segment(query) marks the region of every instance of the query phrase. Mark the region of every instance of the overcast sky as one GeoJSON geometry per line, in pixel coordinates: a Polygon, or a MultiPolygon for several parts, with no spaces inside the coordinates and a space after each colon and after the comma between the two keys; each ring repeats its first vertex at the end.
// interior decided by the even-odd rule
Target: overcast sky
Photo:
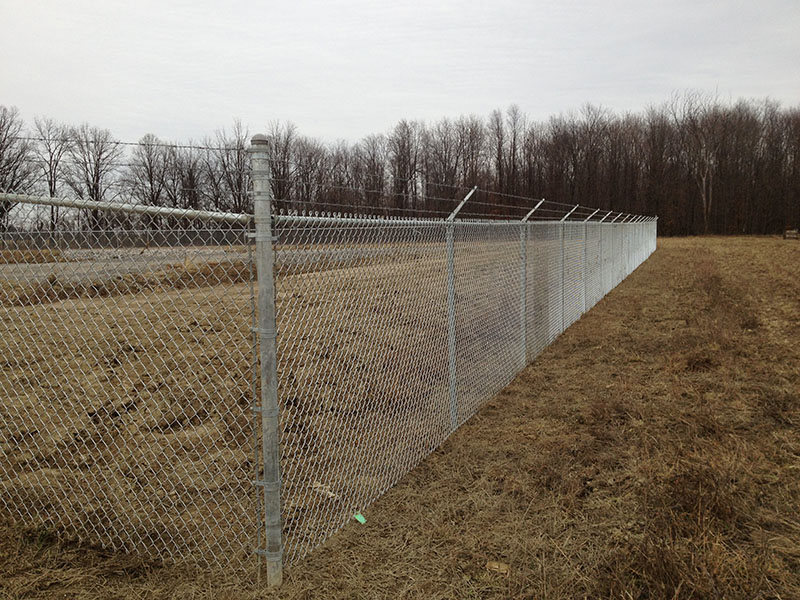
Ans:
{"type": "Polygon", "coordinates": [[[240,118],[252,133],[274,120],[292,120],[304,134],[330,141],[339,138],[355,140],[368,133],[385,132],[401,118],[430,120],[470,113],[483,115],[516,102],[534,120],[575,109],[588,102],[619,111],[640,109],[688,88],[717,92],[724,99],[772,97],[786,105],[800,105],[800,0],[704,1],[700,0],[575,2],[567,0],[518,1],[432,0],[427,2],[346,0],[237,1],[111,0],[0,0],[0,104],[17,106],[27,121],[40,114],[73,124],[84,122],[110,129],[121,140],[134,141],[149,131],[165,139],[197,139],[240,118]]]}

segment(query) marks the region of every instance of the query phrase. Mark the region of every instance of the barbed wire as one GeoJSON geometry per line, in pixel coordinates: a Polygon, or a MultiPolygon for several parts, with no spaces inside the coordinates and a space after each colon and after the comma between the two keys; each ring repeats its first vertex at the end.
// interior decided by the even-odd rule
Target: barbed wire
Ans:
{"type": "MultiPolygon", "coordinates": [[[[419,215],[431,215],[435,218],[443,218],[452,211],[422,207],[408,207],[387,205],[334,202],[325,199],[279,198],[273,199],[276,209],[286,209],[291,210],[298,205],[310,207],[302,210],[325,210],[325,207],[333,208],[348,213],[373,213],[388,214],[402,213],[410,216],[419,215]]],[[[214,202],[202,202],[197,206],[172,206],[148,202],[146,197],[138,197],[134,194],[128,194],[126,198],[121,194],[112,195],[111,202],[117,201],[121,205],[133,205],[160,206],[177,211],[188,209],[196,209],[230,211],[230,204],[224,206],[214,202]]],[[[546,201],[537,208],[532,218],[539,220],[545,219],[559,220],[568,215],[577,218],[599,215],[597,220],[615,214],[615,211],[600,211],[587,208],[582,211],[576,210],[571,213],[560,208],[547,206],[546,201]]],[[[485,211],[477,211],[468,202],[468,209],[459,214],[461,218],[469,217],[498,219],[507,218],[514,215],[485,211]]],[[[616,218],[623,216],[638,216],[630,213],[616,212],[616,218]]],[[[203,189],[203,198],[219,198],[222,196],[211,196],[203,189]]],[[[477,202],[478,206],[498,207],[489,203],[477,202]]],[[[181,192],[193,191],[193,188],[184,188],[181,192]]],[[[166,199],[174,199],[174,195],[166,195],[166,199]]],[[[361,191],[356,188],[347,188],[357,192],[361,191]]],[[[424,202],[426,198],[421,196],[420,201],[424,202]]],[[[43,199],[50,195],[41,195],[43,199]]],[[[512,207],[519,210],[524,207],[512,207]]],[[[107,187],[116,187],[114,184],[107,187]]]]}
{"type": "MultiPolygon", "coordinates": [[[[490,194],[504,197],[511,198],[519,199],[529,201],[537,201],[539,200],[528,196],[524,196],[506,193],[506,192],[497,191],[483,190],[490,194]]],[[[575,207],[577,203],[567,203],[545,200],[552,204],[561,206],[571,208],[575,207]]]]}
{"type": "Polygon", "coordinates": [[[291,205],[298,204],[303,204],[313,206],[327,206],[343,208],[350,212],[358,212],[364,210],[368,211],[389,212],[393,212],[397,211],[418,214],[428,214],[449,215],[451,211],[445,211],[433,209],[421,209],[389,206],[361,205],[334,203],[323,201],[280,199],[275,199],[274,203],[283,203],[291,205]]]}

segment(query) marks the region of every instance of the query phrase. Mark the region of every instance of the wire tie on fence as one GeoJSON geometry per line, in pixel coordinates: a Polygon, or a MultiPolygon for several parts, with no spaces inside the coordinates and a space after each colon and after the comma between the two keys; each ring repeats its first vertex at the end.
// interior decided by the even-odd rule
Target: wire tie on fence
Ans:
{"type": "Polygon", "coordinates": [[[277,236],[264,234],[265,233],[254,233],[250,232],[245,235],[249,239],[255,240],[257,242],[277,242],[278,240],[277,236]]]}
{"type": "Polygon", "coordinates": [[[273,552],[263,549],[257,548],[259,549],[255,549],[255,553],[260,556],[264,558],[268,561],[273,561],[277,562],[282,560],[283,556],[283,549],[273,552]]]}
{"type": "Polygon", "coordinates": [[[265,410],[259,405],[252,405],[251,408],[252,412],[261,413],[264,418],[277,418],[279,415],[279,411],[277,408],[269,410],[265,410]]]}
{"type": "Polygon", "coordinates": [[[263,488],[266,492],[276,492],[280,491],[280,482],[268,482],[264,480],[257,479],[252,482],[258,486],[263,488]]]}
{"type": "Polygon", "coordinates": [[[251,328],[251,331],[258,334],[263,335],[270,339],[276,339],[276,331],[273,329],[264,328],[260,328],[256,327],[257,328],[251,328]]]}

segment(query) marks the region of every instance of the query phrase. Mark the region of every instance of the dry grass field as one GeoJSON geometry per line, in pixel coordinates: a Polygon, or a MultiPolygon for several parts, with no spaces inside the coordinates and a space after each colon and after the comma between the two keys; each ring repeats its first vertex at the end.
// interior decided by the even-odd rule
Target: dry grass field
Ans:
{"type": "MultiPolygon", "coordinates": [[[[48,529],[25,529],[0,520],[0,597],[17,598],[454,598],[800,598],[800,243],[772,238],[691,238],[659,240],[659,251],[563,335],[427,459],[365,511],[366,525],[352,522],[309,557],[287,569],[285,587],[272,594],[217,569],[166,566],[62,540],[48,529]],[[508,564],[508,575],[486,569],[487,560],[508,564]]],[[[156,404],[137,416],[127,435],[141,431],[189,458],[246,428],[217,413],[205,414],[189,395],[179,407],[156,404]],[[178,413],[186,423],[201,417],[205,425],[164,437],[177,423],[158,420],[178,413]]],[[[228,340],[232,328],[246,337],[248,322],[233,317],[247,311],[226,293],[204,292],[232,316],[223,327],[199,317],[190,356],[171,351],[171,364],[157,365],[161,371],[182,373],[183,360],[214,358],[205,345],[228,340]]],[[[134,345],[106,348],[94,358],[104,361],[103,375],[81,384],[89,393],[128,375],[115,369],[136,367],[136,360],[114,364],[114,352],[138,353],[134,345]]],[[[144,468],[134,476],[145,494],[160,472],[144,468]]],[[[72,292],[63,295],[96,310],[107,297],[79,298],[72,292]]],[[[230,396],[233,377],[222,377],[210,385],[230,396]]],[[[158,516],[138,511],[143,526],[159,528],[158,516]]],[[[76,461],[85,458],[79,438],[69,448],[76,461]]],[[[57,301],[44,313],[60,320],[57,301]]],[[[219,461],[243,461],[242,456],[220,455],[219,461]]],[[[244,287],[226,273],[230,289],[244,287]]],[[[115,405],[100,417],[115,420],[115,405]]],[[[136,457],[155,469],[152,456],[136,457]]],[[[97,322],[111,331],[112,317],[97,322]]],[[[158,396],[157,388],[136,392],[158,396]]],[[[43,447],[65,441],[51,438],[43,447]]]]}

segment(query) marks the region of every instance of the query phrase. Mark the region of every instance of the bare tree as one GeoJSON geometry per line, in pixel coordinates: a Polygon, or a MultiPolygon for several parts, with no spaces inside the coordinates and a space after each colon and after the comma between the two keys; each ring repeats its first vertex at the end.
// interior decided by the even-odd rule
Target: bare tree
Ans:
{"type": "Polygon", "coordinates": [[[526,128],[522,146],[521,167],[522,171],[521,194],[532,197],[539,196],[544,193],[544,171],[543,150],[545,138],[542,125],[535,123],[531,123],[526,128]]]}
{"type": "Polygon", "coordinates": [[[716,98],[697,92],[689,92],[682,99],[674,98],[670,106],[673,118],[679,126],[683,150],[686,155],[700,194],[703,232],[708,234],[713,204],[713,180],[718,148],[717,130],[720,124],[716,98]]]}
{"type": "MultiPolygon", "coordinates": [[[[146,134],[134,148],[129,159],[127,170],[123,178],[132,198],[139,203],[150,206],[164,206],[166,198],[165,188],[169,154],[164,144],[154,134],[146,134]]],[[[161,222],[160,218],[152,216],[144,216],[142,220],[146,228],[158,228],[161,222]]]]}
{"type": "Polygon", "coordinates": [[[159,206],[163,205],[167,157],[166,148],[154,134],[146,134],[134,148],[129,159],[127,174],[125,178],[129,186],[132,197],[140,203],[151,206],[159,206]]]}
{"type": "Polygon", "coordinates": [[[391,200],[393,208],[408,209],[417,209],[420,196],[420,179],[422,163],[421,158],[421,136],[423,128],[420,123],[405,120],[401,120],[394,128],[387,138],[389,163],[392,177],[392,196],[391,200]]]}
{"type": "Polygon", "coordinates": [[[294,197],[299,204],[298,209],[319,209],[318,203],[322,201],[321,195],[325,192],[327,154],[325,146],[317,140],[305,138],[299,138],[294,145],[293,160],[295,166],[294,177],[294,197]]]}
{"type": "Polygon", "coordinates": [[[784,112],[782,120],[784,124],[782,128],[785,133],[787,141],[786,148],[786,154],[783,160],[783,177],[785,181],[785,196],[779,200],[785,207],[785,222],[783,226],[795,228],[800,228],[800,106],[784,112]]]}
{"type": "MultiPolygon", "coordinates": [[[[33,148],[30,141],[22,137],[24,125],[17,108],[0,106],[0,191],[24,193],[28,191],[34,180],[33,148]]],[[[6,231],[8,216],[14,204],[2,200],[0,204],[0,231],[6,231]]]]}
{"type": "MultiPolygon", "coordinates": [[[[109,131],[84,124],[70,130],[70,141],[68,150],[69,162],[65,169],[65,182],[79,198],[95,201],[103,201],[107,199],[110,186],[114,184],[119,177],[120,171],[119,161],[124,153],[122,147],[109,131]]],[[[100,211],[92,210],[87,213],[87,226],[93,230],[102,227],[105,221],[100,211]]]]}
{"type": "Polygon", "coordinates": [[[205,175],[208,183],[213,207],[219,210],[241,213],[250,211],[251,205],[249,194],[249,160],[247,152],[249,142],[247,129],[237,119],[230,134],[224,129],[217,131],[213,141],[206,140],[204,144],[208,147],[204,159],[205,175]]]}
{"type": "Polygon", "coordinates": [[[514,104],[507,109],[506,118],[506,125],[508,136],[508,146],[506,154],[506,165],[505,170],[507,175],[507,179],[505,189],[506,193],[517,194],[519,190],[520,155],[526,124],[526,120],[518,105],[514,104]]]}
{"type": "Polygon", "coordinates": [[[362,206],[380,207],[386,190],[387,182],[388,144],[385,135],[369,135],[361,141],[357,148],[357,154],[360,167],[356,182],[357,187],[362,187],[364,191],[362,206]]]}
{"type": "Polygon", "coordinates": [[[495,176],[495,180],[494,184],[496,190],[504,190],[506,185],[506,133],[504,120],[500,110],[495,110],[490,114],[488,125],[489,144],[491,148],[494,162],[495,176]]]}
{"type": "Polygon", "coordinates": [[[609,207],[613,205],[608,188],[602,190],[603,164],[617,175],[617,171],[620,167],[619,162],[619,154],[622,148],[622,144],[618,144],[615,148],[616,156],[609,156],[611,136],[610,126],[614,120],[606,110],[591,104],[585,104],[581,111],[581,116],[576,129],[576,147],[578,151],[580,164],[576,166],[575,187],[578,201],[594,206],[604,206],[607,202],[609,207]]]}
{"type": "MultiPolygon", "coordinates": [[[[426,132],[425,138],[425,173],[426,197],[442,198],[446,199],[455,198],[457,194],[465,142],[455,124],[450,119],[442,119],[426,132]]],[[[452,210],[452,202],[439,201],[434,204],[439,210],[452,210]]]]}
{"type": "Polygon", "coordinates": [[[474,115],[467,117],[461,117],[456,123],[459,141],[463,148],[462,167],[462,184],[466,187],[471,187],[479,185],[486,187],[485,174],[487,167],[486,145],[487,141],[487,131],[483,119],[474,115]]]}
{"type": "MultiPolygon", "coordinates": [[[[34,121],[36,132],[39,138],[38,142],[35,146],[35,152],[38,159],[40,168],[46,180],[48,193],[51,198],[57,196],[63,173],[63,165],[62,160],[68,151],[69,143],[69,128],[65,125],[57,122],[50,118],[42,118],[36,117],[34,121]]],[[[58,207],[50,206],[50,230],[54,231],[58,224],[58,207]]]]}
{"type": "Polygon", "coordinates": [[[169,144],[165,149],[165,166],[163,176],[163,189],[166,205],[178,208],[191,209],[201,209],[203,205],[203,200],[205,185],[203,174],[203,158],[200,150],[192,146],[191,142],[184,147],[169,144]]]}
{"type": "Polygon", "coordinates": [[[328,149],[327,186],[328,184],[327,197],[340,208],[355,207],[359,205],[359,195],[358,188],[360,184],[358,178],[358,154],[355,147],[344,141],[339,141],[332,148],[328,149]]]}
{"type": "Polygon", "coordinates": [[[271,162],[273,195],[278,203],[288,202],[292,191],[293,177],[293,169],[292,158],[297,137],[296,125],[289,123],[282,124],[276,121],[270,124],[268,137],[271,162]]]}

